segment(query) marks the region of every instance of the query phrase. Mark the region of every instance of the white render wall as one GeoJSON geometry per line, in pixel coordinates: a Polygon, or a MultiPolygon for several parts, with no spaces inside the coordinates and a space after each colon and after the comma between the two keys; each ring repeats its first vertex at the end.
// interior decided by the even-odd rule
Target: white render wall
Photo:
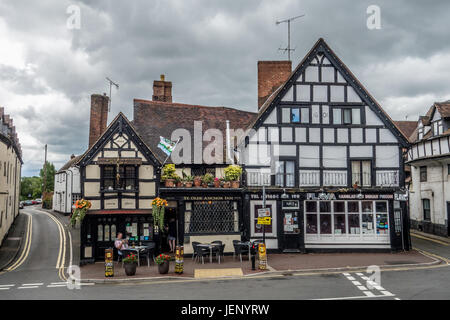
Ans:
{"type": "Polygon", "coordinates": [[[58,212],[65,213],[71,213],[72,207],[72,194],[81,194],[80,172],[78,167],[72,167],[64,171],[56,174],[55,175],[55,179],[53,201],[53,210],[58,212]]]}
{"type": "MultiPolygon", "coordinates": [[[[410,188],[410,213],[411,219],[418,221],[423,221],[423,210],[422,199],[430,199],[430,215],[432,223],[437,224],[445,225],[447,218],[447,206],[446,202],[450,202],[450,177],[446,162],[427,161],[427,162],[420,165],[427,165],[427,182],[420,182],[420,166],[411,166],[412,185],[410,188]]],[[[445,161],[450,162],[450,158],[445,161]]]]}

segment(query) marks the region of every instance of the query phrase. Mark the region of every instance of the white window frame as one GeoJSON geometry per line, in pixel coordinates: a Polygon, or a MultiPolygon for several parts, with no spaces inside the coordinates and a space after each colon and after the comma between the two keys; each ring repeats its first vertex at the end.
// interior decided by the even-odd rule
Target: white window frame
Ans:
{"type": "MultiPolygon", "coordinates": [[[[251,234],[251,238],[255,238],[262,237],[264,233],[260,232],[255,232],[254,220],[255,214],[255,206],[258,205],[263,205],[263,201],[261,200],[253,200],[251,201],[250,202],[250,218],[251,234]]],[[[272,232],[270,233],[265,233],[266,238],[267,237],[277,237],[277,201],[275,200],[266,200],[266,206],[271,204],[272,216],[272,232]]]]}

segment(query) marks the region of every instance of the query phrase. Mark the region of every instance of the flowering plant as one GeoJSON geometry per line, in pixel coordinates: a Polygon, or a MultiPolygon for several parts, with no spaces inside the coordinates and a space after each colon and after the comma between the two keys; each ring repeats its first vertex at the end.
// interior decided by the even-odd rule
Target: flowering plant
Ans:
{"type": "Polygon", "coordinates": [[[89,209],[90,209],[92,205],[90,201],[82,199],[76,201],[74,210],[71,217],[71,223],[73,227],[77,221],[81,222],[84,218],[88,210],[89,209]]]}
{"type": "Polygon", "coordinates": [[[161,254],[156,257],[155,262],[160,265],[161,264],[162,264],[166,261],[170,261],[170,256],[165,254],[161,254]]]}
{"type": "Polygon", "coordinates": [[[164,227],[164,217],[165,207],[168,206],[167,200],[157,197],[152,202],[152,213],[154,221],[154,224],[159,226],[159,227],[161,231],[164,227]]]}
{"type": "Polygon", "coordinates": [[[137,263],[137,258],[135,254],[131,254],[129,255],[125,258],[123,259],[123,263],[137,263]]]}

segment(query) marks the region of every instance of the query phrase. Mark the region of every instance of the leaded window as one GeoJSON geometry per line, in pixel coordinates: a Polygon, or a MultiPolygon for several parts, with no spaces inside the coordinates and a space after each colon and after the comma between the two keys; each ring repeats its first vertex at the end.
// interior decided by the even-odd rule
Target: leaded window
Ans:
{"type": "Polygon", "coordinates": [[[138,189],[138,186],[136,182],[137,178],[137,168],[133,165],[126,165],[124,166],[119,166],[117,169],[117,166],[103,166],[102,169],[103,173],[102,186],[102,190],[129,190],[134,191],[138,189]]]}
{"type": "Polygon", "coordinates": [[[185,221],[185,234],[212,234],[235,233],[239,232],[238,217],[237,202],[227,201],[196,201],[192,202],[186,202],[185,221]]]}

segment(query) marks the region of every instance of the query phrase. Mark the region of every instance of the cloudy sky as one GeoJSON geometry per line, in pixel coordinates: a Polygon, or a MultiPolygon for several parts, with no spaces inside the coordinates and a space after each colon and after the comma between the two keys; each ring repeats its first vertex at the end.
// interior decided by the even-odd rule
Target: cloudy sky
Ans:
{"type": "Polygon", "coordinates": [[[46,0],[35,1],[1,0],[0,7],[0,103],[13,118],[23,150],[24,160],[23,176],[36,175],[43,162],[44,144],[48,144],[48,159],[58,168],[69,159],[70,155],[85,152],[88,141],[90,94],[109,92],[106,76],[118,82],[121,89],[113,90],[110,120],[121,110],[132,120],[132,98],[151,99],[153,81],[163,74],[173,83],[173,98],[175,102],[233,107],[256,112],[257,96],[257,61],[287,59],[277,48],[287,46],[287,24],[276,25],[274,21],[302,14],[306,15],[291,24],[291,45],[296,49],[292,56],[294,67],[319,38],[323,37],[339,56],[395,120],[416,120],[433,102],[450,99],[450,43],[448,39],[450,2],[446,0],[421,1],[417,0],[321,1],[278,0],[274,1],[249,0],[243,1],[204,0],[80,1],[46,0]],[[376,4],[381,10],[381,30],[367,29],[367,7],[376,4]],[[67,26],[70,5],[80,8],[80,29],[71,29],[67,26]]]}

